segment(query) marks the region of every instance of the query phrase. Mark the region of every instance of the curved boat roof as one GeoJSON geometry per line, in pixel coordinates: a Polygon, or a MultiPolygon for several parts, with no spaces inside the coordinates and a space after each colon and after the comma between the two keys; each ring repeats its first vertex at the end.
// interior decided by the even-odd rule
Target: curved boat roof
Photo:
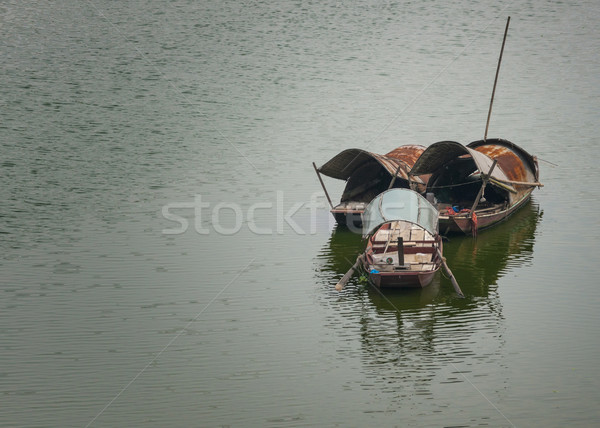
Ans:
{"type": "MultiPolygon", "coordinates": [[[[486,155],[486,154],[453,141],[442,141],[433,144],[426,149],[414,165],[410,174],[421,175],[434,173],[454,159],[466,155],[472,158],[478,170],[484,174],[488,173],[493,163],[493,159],[486,155]]],[[[505,182],[510,180],[498,161],[498,163],[491,175],[494,179],[505,182]]],[[[505,187],[513,188],[510,185],[505,187]]]]}
{"type": "Polygon", "coordinates": [[[398,176],[407,180],[410,171],[415,162],[425,150],[425,146],[415,145],[406,145],[398,147],[385,155],[378,154],[355,148],[345,150],[339,153],[319,168],[319,172],[327,176],[338,179],[346,180],[360,167],[367,162],[374,160],[380,164],[390,175],[394,176],[398,170],[398,176]]]}
{"type": "Polygon", "coordinates": [[[486,139],[472,142],[467,146],[451,141],[444,141],[433,144],[426,149],[413,167],[411,174],[430,174],[438,175],[442,174],[445,168],[453,168],[457,160],[470,159],[474,162],[472,166],[477,168],[480,173],[487,174],[494,160],[498,161],[489,183],[497,189],[502,189],[508,193],[507,199],[511,205],[531,193],[531,185],[537,185],[539,172],[536,158],[517,145],[509,141],[500,139],[486,139]]]}
{"type": "Polygon", "coordinates": [[[429,201],[416,192],[408,189],[399,188],[395,188],[386,191],[380,194],[371,201],[362,215],[363,229],[363,236],[367,236],[380,226],[385,223],[393,221],[407,221],[418,225],[426,230],[433,235],[437,234],[438,226],[438,211],[429,201]]]}
{"type": "Polygon", "coordinates": [[[502,168],[510,180],[523,182],[538,181],[539,177],[539,171],[536,158],[517,145],[507,140],[501,139],[489,139],[474,141],[466,146],[482,153],[489,157],[498,161],[498,165],[502,168]]]}

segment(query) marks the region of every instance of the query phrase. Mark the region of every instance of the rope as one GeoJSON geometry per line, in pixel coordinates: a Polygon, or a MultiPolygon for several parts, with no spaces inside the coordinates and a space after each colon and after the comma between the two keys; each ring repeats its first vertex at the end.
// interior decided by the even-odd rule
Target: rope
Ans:
{"type": "Polygon", "coordinates": [[[467,182],[465,183],[456,184],[441,186],[428,186],[428,189],[437,189],[450,188],[464,186],[468,185],[477,184],[477,182],[467,182]]]}

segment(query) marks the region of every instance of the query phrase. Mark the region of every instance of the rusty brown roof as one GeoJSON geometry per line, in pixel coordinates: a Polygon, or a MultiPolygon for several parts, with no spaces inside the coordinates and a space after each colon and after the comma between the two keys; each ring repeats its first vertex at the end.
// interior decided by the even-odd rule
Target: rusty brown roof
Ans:
{"type": "Polygon", "coordinates": [[[445,167],[454,159],[467,156],[471,157],[480,172],[487,173],[491,167],[493,161],[497,160],[497,165],[491,175],[496,181],[492,180],[491,184],[510,191],[509,199],[512,204],[530,192],[530,186],[518,183],[536,183],[538,178],[538,170],[535,158],[513,143],[506,140],[492,139],[472,142],[467,146],[451,141],[444,141],[433,144],[426,149],[414,165],[410,174],[431,174],[445,167]]]}
{"type": "Polygon", "coordinates": [[[522,148],[507,140],[499,139],[488,139],[475,141],[469,144],[468,147],[484,154],[492,159],[497,160],[498,164],[506,174],[509,180],[520,182],[536,182],[539,178],[539,173],[536,159],[522,148]]]}
{"type": "Polygon", "coordinates": [[[426,149],[426,147],[419,145],[404,145],[398,147],[391,151],[384,156],[400,159],[407,163],[412,167],[417,160],[420,156],[426,149]]]}
{"type": "MultiPolygon", "coordinates": [[[[485,154],[453,141],[442,141],[433,144],[426,149],[414,165],[411,173],[416,175],[425,174],[430,174],[438,170],[454,159],[464,155],[468,155],[472,157],[479,171],[486,173],[490,170],[493,160],[485,154]]],[[[508,179],[502,168],[496,167],[492,173],[492,177],[502,181],[507,181],[508,179]]]]}
{"type": "Polygon", "coordinates": [[[385,155],[383,155],[355,148],[345,150],[339,153],[318,169],[323,174],[336,179],[347,180],[357,168],[361,166],[366,162],[375,160],[382,166],[393,176],[399,168],[398,176],[408,180],[408,173],[418,158],[425,149],[425,147],[417,145],[407,145],[398,147],[385,155]]]}

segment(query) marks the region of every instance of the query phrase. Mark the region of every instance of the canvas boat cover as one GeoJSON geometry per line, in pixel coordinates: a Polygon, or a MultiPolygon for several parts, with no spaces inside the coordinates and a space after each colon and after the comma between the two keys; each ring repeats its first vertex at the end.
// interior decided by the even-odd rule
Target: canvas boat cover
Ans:
{"type": "Polygon", "coordinates": [[[395,188],[386,191],[375,197],[369,204],[362,215],[363,229],[363,237],[368,236],[380,226],[385,223],[393,221],[407,221],[418,225],[426,230],[433,235],[437,235],[438,225],[438,210],[422,196],[412,190],[400,188],[395,188]]]}

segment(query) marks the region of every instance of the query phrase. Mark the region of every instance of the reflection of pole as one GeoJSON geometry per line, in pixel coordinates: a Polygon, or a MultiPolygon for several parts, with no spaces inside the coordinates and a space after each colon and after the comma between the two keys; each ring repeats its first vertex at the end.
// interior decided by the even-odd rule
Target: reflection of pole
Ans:
{"type": "Polygon", "coordinates": [[[510,21],[510,15],[507,20],[505,31],[500,54],[497,67],[493,88],[490,104],[486,125],[484,137],[483,141],[486,141],[492,109],[493,102],[499,73],[502,56],[505,44],[507,33],[510,21]]]}
{"type": "Polygon", "coordinates": [[[333,209],[333,205],[326,189],[319,172],[317,166],[316,168],[316,164],[314,162],[312,163],[319,180],[322,187],[329,203],[331,208],[333,209]]]}
{"type": "Polygon", "coordinates": [[[456,292],[459,296],[460,297],[464,298],[464,295],[461,290],[453,274],[448,266],[446,262],[446,260],[442,255],[439,249],[440,248],[436,249],[438,256],[441,259],[442,265],[449,277],[456,292]]]}

